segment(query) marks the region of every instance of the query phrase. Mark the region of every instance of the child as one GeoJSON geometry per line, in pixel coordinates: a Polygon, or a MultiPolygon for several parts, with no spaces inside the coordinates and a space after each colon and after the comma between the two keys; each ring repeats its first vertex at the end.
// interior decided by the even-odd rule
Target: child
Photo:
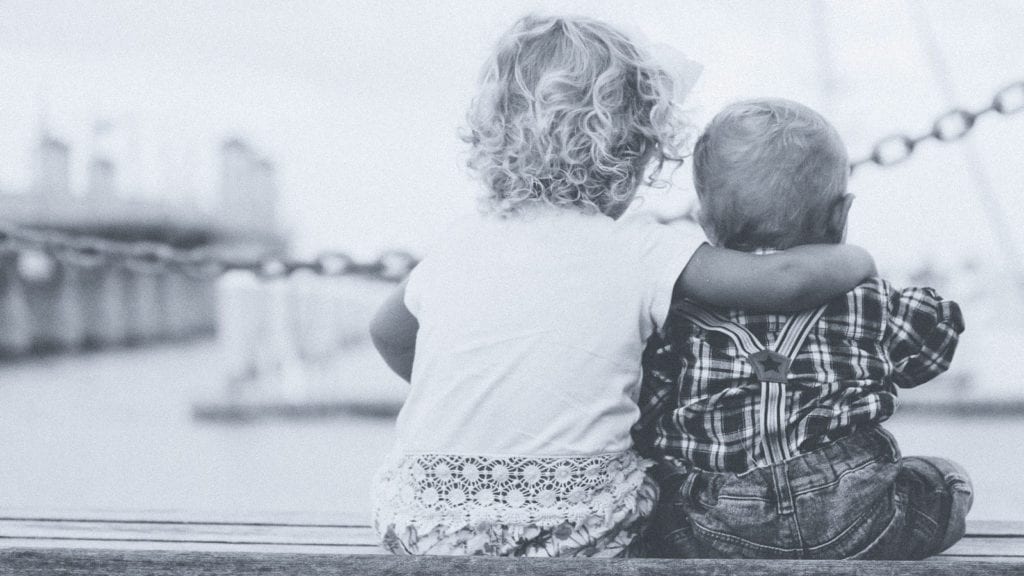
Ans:
{"type": "Polygon", "coordinates": [[[703,245],[701,237],[682,237],[646,218],[622,217],[647,169],[674,155],[679,140],[669,77],[626,37],[605,24],[585,19],[527,17],[519,21],[501,40],[485,71],[469,117],[470,164],[486,183],[485,213],[454,225],[379,312],[370,331],[386,363],[412,385],[397,422],[397,446],[375,483],[374,523],[388,551],[405,554],[570,555],[624,555],[656,498],[656,485],[643,473],[647,465],[631,449],[630,428],[637,418],[642,345],[666,317],[673,290],[704,303],[790,310],[820,303],[853,287],[873,272],[873,263],[863,250],[840,246],[807,247],[766,258],[703,245]]]}
{"type": "MultiPolygon", "coordinates": [[[[918,559],[943,551],[961,537],[972,498],[970,479],[957,465],[939,458],[902,458],[893,437],[879,425],[894,412],[896,388],[921,385],[947,369],[964,324],[958,307],[927,288],[896,289],[876,277],[822,307],[790,316],[758,313],[738,307],[714,308],[676,300],[662,334],[651,339],[645,352],[640,421],[634,431],[638,451],[661,460],[658,471],[663,497],[654,516],[650,544],[653,554],[688,557],[831,558],[918,559]]],[[[795,102],[765,98],[729,105],[713,119],[695,146],[693,167],[704,230],[715,245],[752,252],[772,252],[810,243],[842,243],[852,196],[846,194],[847,153],[835,129],[817,113],[795,102]]]]}

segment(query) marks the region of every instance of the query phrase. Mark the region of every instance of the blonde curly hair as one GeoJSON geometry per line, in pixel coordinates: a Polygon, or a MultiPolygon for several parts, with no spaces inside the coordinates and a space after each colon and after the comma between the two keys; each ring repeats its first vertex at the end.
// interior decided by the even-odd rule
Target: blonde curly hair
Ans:
{"type": "Polygon", "coordinates": [[[487,185],[483,208],[500,213],[513,213],[529,203],[544,202],[561,207],[581,207],[617,217],[629,205],[649,165],[655,165],[648,182],[654,185],[666,159],[681,161],[678,151],[684,137],[673,96],[673,78],[625,35],[606,24],[585,18],[527,16],[519,20],[500,40],[494,54],[483,69],[480,90],[467,115],[467,131],[462,138],[472,146],[467,164],[487,185]]]}

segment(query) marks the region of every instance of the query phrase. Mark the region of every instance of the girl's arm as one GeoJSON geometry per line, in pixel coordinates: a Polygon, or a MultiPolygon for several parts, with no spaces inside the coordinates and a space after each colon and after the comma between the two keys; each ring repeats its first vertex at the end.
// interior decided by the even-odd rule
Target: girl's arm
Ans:
{"type": "Polygon", "coordinates": [[[714,247],[705,244],[695,252],[675,284],[673,299],[684,297],[693,301],[714,306],[745,309],[757,312],[788,312],[812,308],[852,289],[866,279],[877,274],[872,257],[862,248],[845,244],[811,245],[797,246],[778,253],[760,255],[714,247]]]}
{"type": "Polygon", "coordinates": [[[405,283],[403,283],[388,298],[382,305],[371,322],[370,333],[373,344],[389,368],[405,380],[410,382],[415,352],[416,338],[419,326],[417,319],[413,316],[404,303],[405,283]]]}

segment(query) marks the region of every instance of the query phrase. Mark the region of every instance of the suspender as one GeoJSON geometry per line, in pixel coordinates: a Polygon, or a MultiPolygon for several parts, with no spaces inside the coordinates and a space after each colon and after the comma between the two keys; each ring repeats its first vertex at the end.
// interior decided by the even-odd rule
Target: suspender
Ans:
{"type": "Polygon", "coordinates": [[[686,301],[675,306],[687,319],[703,329],[724,334],[732,340],[752,367],[761,383],[760,390],[759,433],[766,466],[792,458],[792,454],[786,436],[786,387],[790,365],[824,311],[824,306],[791,316],[782,329],[772,349],[767,348],[745,327],[722,316],[686,301]]]}

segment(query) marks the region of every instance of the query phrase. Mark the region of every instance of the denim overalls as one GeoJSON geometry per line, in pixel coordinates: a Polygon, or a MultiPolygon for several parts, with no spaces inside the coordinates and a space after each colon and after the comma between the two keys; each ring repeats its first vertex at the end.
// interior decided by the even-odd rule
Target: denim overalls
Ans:
{"type": "Polygon", "coordinates": [[[789,366],[824,311],[824,307],[791,316],[770,350],[743,326],[686,303],[686,318],[704,329],[719,332],[729,337],[746,357],[760,381],[758,440],[761,451],[756,467],[741,473],[715,472],[661,462],[654,472],[663,491],[645,542],[648,555],[676,557],[787,558],[827,559],[846,558],[885,559],[919,559],[951,547],[964,533],[964,520],[973,498],[969,477],[957,464],[938,458],[902,458],[894,438],[880,426],[865,428],[812,451],[800,454],[786,439],[786,390],[789,366]]]}

